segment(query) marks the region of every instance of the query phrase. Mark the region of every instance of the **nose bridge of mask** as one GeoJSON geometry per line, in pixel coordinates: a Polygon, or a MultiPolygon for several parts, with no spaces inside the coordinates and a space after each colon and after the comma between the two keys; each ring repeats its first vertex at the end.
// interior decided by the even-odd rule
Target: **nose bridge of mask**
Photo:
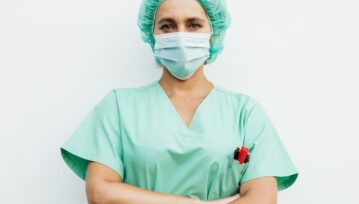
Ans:
{"type": "Polygon", "coordinates": [[[209,40],[211,35],[211,33],[193,33],[181,32],[177,32],[175,33],[171,33],[165,34],[155,35],[155,49],[159,49],[175,47],[193,47],[210,48],[210,44],[209,40]]]}
{"type": "Polygon", "coordinates": [[[156,40],[155,47],[155,56],[169,60],[173,61],[182,62],[189,61],[200,58],[204,57],[209,56],[209,51],[210,45],[209,40],[211,33],[196,33],[178,32],[175,33],[170,33],[157,35],[155,36],[156,40]]]}

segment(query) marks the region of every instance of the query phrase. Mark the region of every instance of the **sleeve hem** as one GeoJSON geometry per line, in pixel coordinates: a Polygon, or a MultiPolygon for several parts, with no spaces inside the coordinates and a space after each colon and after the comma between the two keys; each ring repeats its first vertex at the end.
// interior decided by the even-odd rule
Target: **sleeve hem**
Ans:
{"type": "Polygon", "coordinates": [[[95,154],[87,152],[83,152],[65,147],[61,147],[60,149],[61,155],[63,159],[70,169],[78,176],[83,180],[86,180],[86,175],[87,165],[90,161],[94,161],[105,165],[109,167],[115,171],[123,178],[124,178],[124,167],[122,162],[114,159],[105,158],[102,156],[95,154]]]}
{"type": "Polygon", "coordinates": [[[297,174],[299,173],[295,171],[287,174],[267,174],[257,175],[243,179],[241,182],[241,184],[252,179],[254,179],[262,177],[271,176],[276,177],[277,181],[277,185],[278,191],[281,191],[286,189],[293,185],[295,181],[296,181],[299,174],[297,174]]]}

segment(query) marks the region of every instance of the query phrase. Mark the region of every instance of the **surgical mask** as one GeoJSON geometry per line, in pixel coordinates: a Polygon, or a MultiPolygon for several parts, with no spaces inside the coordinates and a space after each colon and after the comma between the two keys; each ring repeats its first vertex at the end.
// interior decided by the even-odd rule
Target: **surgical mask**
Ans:
{"type": "Polygon", "coordinates": [[[211,33],[202,33],[180,32],[175,32],[173,33],[168,33],[164,34],[154,35],[155,41],[154,54],[173,76],[179,79],[184,80],[190,78],[201,65],[208,59],[210,55],[209,51],[210,47],[210,43],[209,40],[211,36],[211,33]]]}

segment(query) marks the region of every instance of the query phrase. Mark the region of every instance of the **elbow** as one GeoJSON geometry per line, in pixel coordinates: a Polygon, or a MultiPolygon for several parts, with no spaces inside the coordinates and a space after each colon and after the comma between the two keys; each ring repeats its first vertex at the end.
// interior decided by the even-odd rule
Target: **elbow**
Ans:
{"type": "MultiPolygon", "coordinates": [[[[242,199],[243,201],[245,200],[246,202],[244,203],[258,204],[277,204],[277,196],[262,194],[255,194],[249,193],[245,192],[247,193],[242,193],[242,194],[239,199],[240,200],[242,199]]],[[[238,202],[240,203],[242,202],[238,202]]]]}
{"type": "Polygon", "coordinates": [[[89,204],[106,204],[106,202],[104,198],[100,192],[95,190],[90,190],[92,191],[88,191],[86,192],[88,203],[89,204]]]}
{"type": "Polygon", "coordinates": [[[93,185],[92,186],[90,182],[86,183],[86,193],[88,204],[108,204],[108,202],[105,195],[101,189],[100,185],[96,185],[95,183],[91,183],[95,185],[93,185]]]}

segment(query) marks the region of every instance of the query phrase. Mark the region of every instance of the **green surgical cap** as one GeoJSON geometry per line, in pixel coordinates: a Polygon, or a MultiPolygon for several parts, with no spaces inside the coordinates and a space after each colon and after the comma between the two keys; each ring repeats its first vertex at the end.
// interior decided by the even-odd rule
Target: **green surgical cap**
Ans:
{"type": "MultiPolygon", "coordinates": [[[[211,25],[212,29],[212,36],[210,44],[210,56],[207,60],[207,64],[214,62],[218,55],[222,52],[223,48],[223,44],[225,33],[231,22],[231,17],[226,8],[226,4],[225,0],[197,0],[202,6],[206,12],[210,20],[211,25]]],[[[152,30],[156,11],[160,4],[166,0],[142,0],[141,6],[139,11],[137,24],[141,31],[141,38],[145,43],[149,43],[153,52],[155,43],[152,30]]],[[[161,63],[156,59],[157,64],[161,63]]]]}

